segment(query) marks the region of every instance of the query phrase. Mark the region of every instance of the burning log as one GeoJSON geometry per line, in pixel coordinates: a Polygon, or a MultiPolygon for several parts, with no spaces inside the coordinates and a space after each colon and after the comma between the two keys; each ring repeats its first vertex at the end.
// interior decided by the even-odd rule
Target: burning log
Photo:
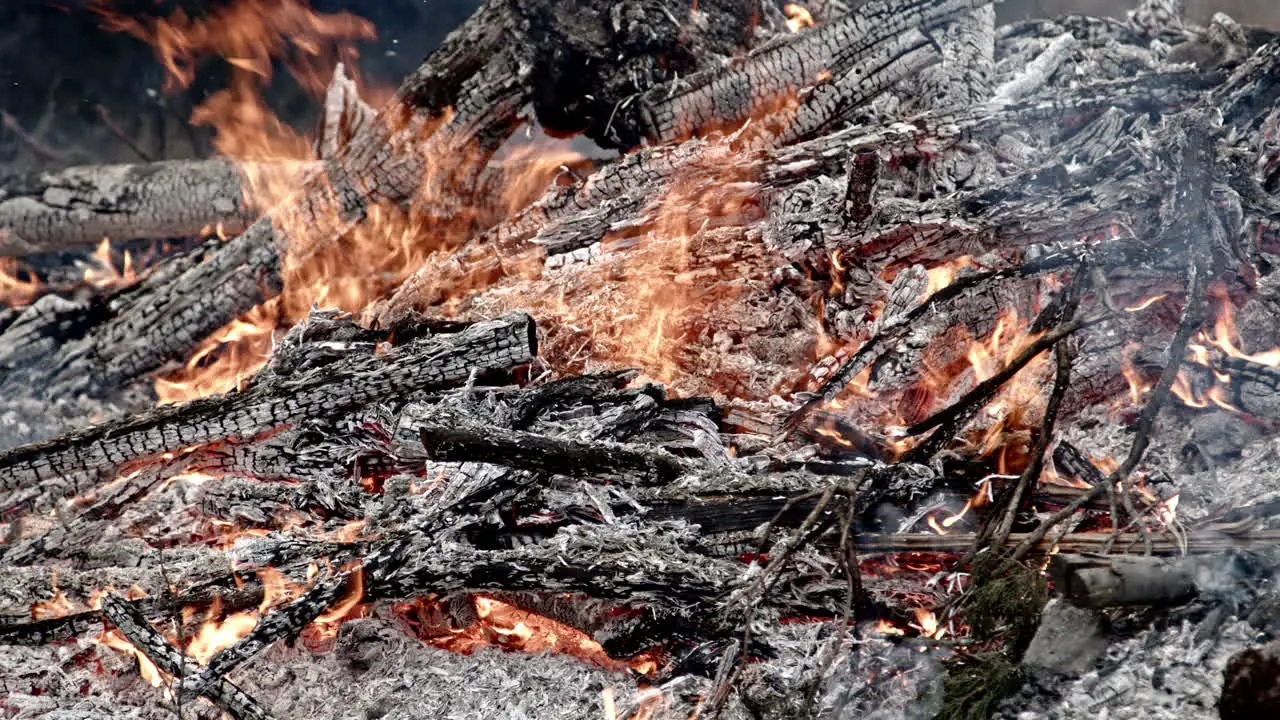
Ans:
{"type": "MultiPolygon", "coordinates": [[[[637,668],[650,650],[655,684],[703,674],[701,711],[858,714],[834,662],[865,643],[859,622],[913,622],[913,639],[932,644],[972,620],[974,640],[1005,650],[1013,684],[1027,624],[998,607],[1006,571],[1031,553],[1200,553],[1277,544],[1276,530],[1216,523],[1181,531],[1146,450],[1163,442],[1172,397],[1209,400],[1265,426],[1276,406],[1274,359],[1204,326],[1213,312],[1264,301],[1280,209],[1269,196],[1280,44],[1257,44],[1218,21],[1213,55],[1193,68],[1171,64],[1156,34],[1175,44],[1189,32],[1081,18],[1000,28],[983,0],[876,0],[797,32],[735,0],[685,4],[493,0],[444,43],[375,114],[340,72],[330,87],[316,162],[236,238],[165,260],[136,287],[76,301],[52,294],[0,320],[0,389],[27,399],[108,398],[125,402],[124,417],[0,453],[0,507],[8,511],[0,641],[27,646],[88,632],[104,616],[175,682],[179,702],[205,696],[236,716],[266,714],[238,690],[271,645],[328,631],[367,605],[416,622],[437,643],[489,621],[480,610],[503,602],[576,628],[604,668],[637,668]],[[369,257],[375,292],[349,301],[361,321],[318,310],[278,341],[264,369],[226,394],[140,411],[135,385],[253,307],[268,316],[265,338],[316,299],[296,284],[366,232],[389,235],[392,216],[418,254],[392,270],[369,257]],[[513,130],[536,121],[551,133],[577,132],[622,155],[551,163],[517,179],[513,130]],[[149,625],[184,608],[216,617],[219,604],[254,624],[206,653],[149,625]],[[1115,437],[1087,426],[1136,422],[1127,456],[1107,465],[1115,437]],[[101,593],[136,583],[131,602],[101,593]]],[[[1093,607],[1181,603],[1195,593],[1194,560],[1055,555],[1059,594],[1093,607]]],[[[1022,593],[1021,615],[1044,601],[1041,591],[1022,593]]],[[[1275,329],[1255,304],[1250,320],[1275,329]]]]}
{"type": "MultiPolygon", "coordinates": [[[[204,161],[172,161],[138,165],[79,167],[39,176],[24,182],[8,181],[0,191],[0,254],[7,256],[32,255],[99,243],[103,238],[167,238],[198,235],[217,226],[230,235],[242,232],[259,214],[246,205],[241,170],[226,160],[204,161]]],[[[250,173],[263,172],[262,168],[247,168],[250,173]]]]}
{"type": "MultiPolygon", "coordinates": [[[[147,661],[171,676],[181,678],[198,672],[200,667],[180,650],[174,647],[126,600],[109,595],[103,601],[105,615],[147,661]]],[[[237,720],[266,720],[271,717],[254,699],[229,681],[220,679],[216,684],[203,688],[203,694],[237,720]]]]}
{"type": "MultiPolygon", "coordinates": [[[[28,370],[38,377],[42,396],[53,397],[83,393],[109,395],[167,361],[183,356],[210,333],[281,291],[285,277],[282,250],[295,265],[322,251],[367,217],[371,207],[380,202],[410,202],[418,212],[443,222],[469,221],[456,215],[470,197],[454,194],[471,185],[494,151],[516,126],[516,113],[535,92],[526,70],[559,61],[536,54],[562,39],[557,33],[565,26],[546,25],[558,12],[537,1],[526,7],[491,1],[459,29],[404,82],[393,101],[351,138],[344,150],[295,184],[301,189],[257,221],[204,264],[140,289],[144,299],[116,308],[110,320],[63,348],[57,370],[51,377],[47,367],[28,370]],[[305,240],[291,247],[290,236],[306,235],[305,240]],[[511,37],[526,37],[524,42],[511,42],[511,37]]],[[[628,82],[625,62],[615,62],[614,30],[602,28],[602,45],[581,48],[581,61],[620,75],[601,77],[599,85],[582,94],[608,103],[628,82]]],[[[682,47],[672,27],[665,42],[677,53],[697,62],[696,48],[682,47]]],[[[573,8],[580,17],[606,18],[608,2],[596,13],[573,8]]],[[[17,393],[31,378],[26,372],[17,384],[11,372],[8,385],[17,393]]],[[[651,52],[651,47],[627,49],[625,37],[615,41],[630,53],[651,52]]],[[[571,97],[564,104],[577,105],[581,100],[571,97]]]]}

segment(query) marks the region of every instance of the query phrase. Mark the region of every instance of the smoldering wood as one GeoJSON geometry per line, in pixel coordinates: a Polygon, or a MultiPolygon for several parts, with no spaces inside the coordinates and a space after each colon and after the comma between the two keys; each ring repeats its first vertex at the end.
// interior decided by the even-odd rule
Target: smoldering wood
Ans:
{"type": "Polygon", "coordinates": [[[76,167],[27,178],[8,178],[0,186],[0,256],[22,256],[53,252],[81,245],[95,244],[106,238],[117,240],[194,236],[220,228],[224,232],[237,235],[250,225],[260,212],[247,204],[243,172],[306,173],[306,165],[241,168],[227,160],[165,161],[147,164],[76,167]]]}
{"type": "Polygon", "coordinates": [[[988,5],[984,0],[934,0],[905,8],[891,1],[873,0],[847,15],[757,50],[728,72],[711,70],[684,79],[673,87],[655,88],[640,97],[629,112],[638,117],[626,124],[642,130],[642,136],[652,141],[666,141],[704,135],[714,130],[735,128],[756,113],[761,105],[769,106],[809,85],[823,73],[838,79],[853,71],[867,55],[914,30],[926,29],[956,17],[963,11],[988,5]]]}
{"type": "MultiPolygon", "coordinates": [[[[126,600],[108,594],[103,600],[103,614],[137,649],[163,671],[173,677],[182,678],[198,673],[201,667],[153,628],[144,616],[126,600]]],[[[222,678],[204,688],[202,694],[237,720],[269,720],[270,716],[257,701],[231,682],[222,678]]]]}
{"type": "Polygon", "coordinates": [[[230,646],[216,653],[204,667],[183,673],[178,686],[179,698],[190,698],[207,693],[221,682],[226,674],[253,657],[265,647],[278,639],[295,635],[337,601],[345,594],[359,592],[363,568],[357,568],[319,582],[283,607],[266,614],[249,633],[230,646]]]}
{"type": "Polygon", "coordinates": [[[687,472],[689,468],[678,460],[662,451],[645,451],[620,444],[586,443],[549,438],[532,433],[514,431],[498,434],[467,422],[464,418],[446,413],[440,413],[420,426],[419,432],[427,459],[435,461],[484,461],[521,469],[570,476],[610,475],[631,478],[650,478],[655,482],[670,481],[687,472]]]}
{"type": "MultiPolygon", "coordinates": [[[[1230,247],[1247,217],[1260,224],[1274,213],[1238,171],[1266,151],[1226,146],[1229,138],[1248,138],[1271,110],[1246,98],[1271,92],[1266,59],[1223,73],[1162,73],[1116,82],[1124,63],[1164,69],[1147,43],[1085,22],[1028,46],[1050,56],[1027,77],[994,67],[974,75],[973,96],[997,87],[995,104],[930,112],[896,124],[894,108],[865,107],[865,94],[895,80],[932,52],[911,27],[856,60],[885,64],[877,78],[769,79],[757,88],[773,98],[798,86],[797,126],[780,131],[777,112],[742,133],[737,97],[707,99],[707,88],[753,89],[761,69],[789,66],[788,51],[843,38],[854,46],[879,30],[840,35],[862,21],[848,21],[826,35],[799,33],[685,85],[665,79],[648,88],[609,86],[617,102],[647,96],[661,112],[708,107],[728,98],[726,134],[643,149],[576,184],[556,186],[535,206],[429,262],[406,305],[435,306],[441,282],[482,276],[478,289],[553,267],[571,281],[576,266],[660,240],[660,196],[674,177],[744,204],[728,218],[697,208],[692,220],[726,223],[691,242],[690,258],[743,263],[734,270],[769,276],[769,292],[795,292],[804,274],[820,299],[836,278],[835,250],[849,264],[829,302],[834,312],[865,311],[880,274],[896,270],[882,316],[863,324],[821,318],[842,343],[875,339],[880,349],[842,356],[879,369],[878,386],[892,389],[913,383],[911,358],[941,331],[940,314],[980,335],[1002,307],[1033,308],[1028,279],[1090,261],[1121,298],[1136,285],[1186,292],[1186,248],[1204,246],[1187,228],[1209,230],[1215,271],[1248,273],[1252,248],[1230,247]],[[964,254],[978,255],[982,267],[939,295],[924,297],[926,267],[964,254]],[[847,218],[851,155],[875,158],[880,172],[855,189],[868,205],[847,218]],[[966,186],[971,175],[948,170],[968,161],[995,163],[996,179],[966,186]],[[1183,107],[1211,111],[1216,103],[1230,108],[1223,125],[1178,119],[1183,107]],[[1002,86],[1056,94],[1009,105],[1002,86]],[[1064,82],[1093,72],[1104,79],[1063,91],[1064,82]],[[1224,145],[1199,159],[1187,161],[1204,143],[1224,145]],[[1066,124],[1047,120],[1065,107],[1066,124]]],[[[834,549],[844,505],[822,514],[800,501],[778,520],[783,532],[814,516],[812,539],[777,569],[778,590],[761,595],[754,619],[724,602],[763,585],[735,556],[759,549],[764,527],[793,496],[830,497],[859,480],[872,481],[847,499],[851,521],[885,498],[910,504],[942,482],[928,466],[884,463],[805,444],[810,427],[774,447],[767,436],[743,440],[732,457],[714,402],[672,400],[654,387],[622,389],[623,376],[561,381],[542,390],[476,385],[461,361],[447,383],[419,385],[407,375],[331,414],[314,405],[278,421],[290,425],[265,438],[232,427],[230,443],[210,430],[191,465],[241,476],[206,495],[210,517],[240,517],[272,532],[231,548],[240,572],[270,565],[297,577],[321,557],[338,564],[385,553],[386,569],[368,568],[366,600],[477,592],[566,593],[647,609],[646,620],[618,633],[628,651],[669,640],[716,646],[789,615],[837,617],[848,600],[834,549]],[[340,541],[327,536],[341,518],[368,522],[369,535],[340,541]],[[609,467],[609,483],[562,462],[576,452],[609,467]],[[287,531],[274,506],[302,511],[317,526],[287,531]],[[430,457],[442,431],[463,449],[430,457]],[[248,491],[242,484],[288,477],[293,483],[248,491]],[[518,440],[561,454],[531,456],[518,440]]],[[[513,116],[509,105],[546,91],[511,54],[492,53],[524,4],[488,4],[472,30],[445,44],[435,71],[465,86],[464,121],[431,142],[471,137],[486,148],[513,116]]],[[[91,568],[76,549],[50,549],[59,539],[85,545],[100,526],[88,515],[69,518],[78,531],[42,528],[47,543],[24,537],[10,550],[31,566],[6,567],[7,585],[53,592],[43,565],[69,570],[58,582],[80,594],[110,582],[137,580],[156,593],[170,583],[233,586],[219,552],[185,549],[168,564],[91,568]]],[[[271,367],[247,391],[271,400],[297,394],[290,378],[324,376],[347,363],[369,370],[360,379],[381,387],[383,333],[346,329],[347,335],[302,330],[286,340],[271,367]]],[[[913,5],[934,39],[948,40],[944,25],[960,27],[959,44],[942,42],[942,82],[963,81],[944,62],[988,41],[981,11],[941,2],[913,5]]],[[[1276,544],[1275,532],[1210,526],[1181,537],[1151,533],[1156,554],[1276,544]]],[[[974,536],[852,534],[856,552],[968,552],[974,536]]],[[[1037,552],[1141,549],[1142,533],[1009,536],[1037,552]]],[[[269,641],[296,633],[318,606],[310,601],[263,617],[278,624],[219,661],[222,668],[243,662],[269,641]]],[[[619,109],[618,133],[689,132],[653,113],[629,127],[633,105],[582,110],[593,134],[619,109]]],[[[477,168],[461,167],[417,210],[444,218],[477,168]]],[[[164,494],[148,480],[102,497],[99,516],[164,494]]],[[[0,637],[45,637],[84,626],[82,616],[61,624],[3,628],[0,637]]],[[[735,428],[771,432],[791,406],[781,403],[735,428]]],[[[117,454],[153,452],[125,421],[117,454]]],[[[425,109],[421,116],[391,118],[424,128],[441,117],[425,109]]],[[[1156,327],[1137,338],[1162,346],[1171,328],[1156,327]]],[[[767,632],[742,652],[760,655],[777,636],[767,632]]],[[[361,153],[357,130],[337,157],[361,153]]],[[[1106,327],[1127,329],[1142,322],[1109,318],[1106,327]]],[[[513,351],[495,370],[535,353],[513,351]]],[[[187,675],[197,687],[221,674],[187,675]]],[[[168,525],[157,543],[180,536],[168,525]]],[[[430,78],[411,91],[431,95],[430,78]]],[[[1091,389],[1082,406],[1107,396],[1091,389]]],[[[869,18],[893,8],[872,3],[869,18]]],[[[1070,472],[1088,476],[1088,461],[1070,472]]]]}

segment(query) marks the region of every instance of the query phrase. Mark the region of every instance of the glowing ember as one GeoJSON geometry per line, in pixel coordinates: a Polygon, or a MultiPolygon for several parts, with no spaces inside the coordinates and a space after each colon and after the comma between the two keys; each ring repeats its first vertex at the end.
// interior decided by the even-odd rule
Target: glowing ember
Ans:
{"type": "Polygon", "coordinates": [[[811,13],[804,6],[793,3],[784,4],[783,10],[788,18],[786,25],[790,32],[795,33],[807,28],[813,27],[815,23],[811,13]]]}
{"type": "Polygon", "coordinates": [[[580,630],[485,596],[477,596],[472,599],[477,620],[467,628],[439,630],[437,624],[426,619],[439,614],[439,606],[434,600],[425,598],[392,606],[394,612],[411,626],[424,641],[441,648],[466,654],[484,645],[495,645],[508,649],[531,653],[548,652],[570,655],[614,671],[630,670],[642,674],[650,674],[658,669],[657,660],[647,653],[628,660],[617,660],[610,657],[598,643],[580,630]]]}
{"type": "Polygon", "coordinates": [[[897,636],[905,636],[905,631],[884,618],[877,621],[875,628],[876,632],[886,635],[897,636]]]}

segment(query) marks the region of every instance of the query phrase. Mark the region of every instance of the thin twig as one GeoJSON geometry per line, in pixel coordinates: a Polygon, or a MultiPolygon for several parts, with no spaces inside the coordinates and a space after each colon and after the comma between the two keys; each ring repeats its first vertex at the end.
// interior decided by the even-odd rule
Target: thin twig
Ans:
{"type": "Polygon", "coordinates": [[[1205,298],[1205,279],[1199,260],[1192,262],[1189,271],[1188,294],[1179,326],[1169,346],[1169,359],[1137,421],[1135,435],[1126,459],[1105,481],[1041,523],[1039,527],[1018,545],[1008,558],[1007,563],[1016,562],[1041,540],[1052,527],[1071,515],[1087,502],[1092,501],[1109,487],[1120,481],[1124,492],[1129,492],[1127,479],[1140,462],[1149,445],[1156,418],[1168,400],[1174,382],[1183,363],[1190,339],[1202,323],[1205,298]]]}
{"type": "Polygon", "coordinates": [[[962,277],[933,293],[910,311],[901,315],[862,344],[822,386],[820,390],[791,413],[783,424],[783,431],[794,431],[814,409],[827,402],[834,400],[862,369],[879,357],[887,341],[904,332],[939,305],[955,298],[965,291],[993,282],[1009,278],[1032,277],[1080,262],[1076,255],[1064,252],[1051,254],[1032,262],[991,271],[981,272],[962,277]]]}
{"type": "Polygon", "coordinates": [[[1096,317],[1089,319],[1075,319],[1062,324],[1036,339],[995,375],[980,383],[953,404],[927,419],[908,428],[908,434],[920,434],[936,427],[937,431],[905,454],[903,459],[907,462],[925,462],[940,450],[971,417],[996,394],[998,390],[1037,356],[1071,334],[1085,327],[1103,321],[1106,317],[1096,317]]]}
{"type": "Polygon", "coordinates": [[[846,509],[839,542],[840,562],[846,578],[847,588],[839,626],[836,636],[820,662],[813,682],[807,690],[801,715],[810,717],[814,715],[813,706],[826,674],[839,656],[847,638],[849,629],[855,618],[853,611],[855,600],[861,593],[861,578],[856,552],[850,540],[850,532],[856,515],[851,501],[846,509]]]}
{"type": "Polygon", "coordinates": [[[1050,444],[1062,401],[1070,382],[1070,353],[1065,340],[1060,342],[1055,346],[1056,366],[1055,380],[1046,408],[1039,436],[1031,453],[1031,461],[1020,476],[1014,488],[1011,496],[1004,505],[1005,509],[992,535],[991,546],[996,549],[1002,548],[1012,530],[1017,511],[1023,498],[1033,482],[1038,481],[1044,464],[1044,457],[1050,444]]]}
{"type": "Polygon", "coordinates": [[[109,110],[101,104],[95,104],[95,110],[99,118],[103,125],[122,141],[141,159],[146,162],[154,162],[153,156],[144,149],[131,137],[120,128],[114,121],[110,114],[109,110]]]}
{"type": "Polygon", "coordinates": [[[16,135],[38,155],[45,159],[60,162],[67,162],[66,154],[52,147],[33,134],[24,129],[14,116],[0,109],[0,123],[16,135]]]}

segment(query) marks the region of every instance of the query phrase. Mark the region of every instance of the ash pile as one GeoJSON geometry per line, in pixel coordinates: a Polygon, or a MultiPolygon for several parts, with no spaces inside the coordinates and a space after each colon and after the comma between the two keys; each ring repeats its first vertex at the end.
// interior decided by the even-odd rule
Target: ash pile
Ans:
{"type": "MultiPolygon", "coordinates": [[[[340,49],[369,30],[358,17],[318,13],[293,0],[242,0],[212,14],[135,20],[99,7],[109,27],[149,41],[179,87],[194,62],[226,62],[229,86],[194,109],[191,122],[214,127],[217,155],[50,169],[7,179],[0,191],[0,520],[0,706],[8,717],[405,717],[722,718],[1257,717],[1280,707],[1280,554],[1280,349],[1276,261],[1280,246],[1280,35],[1220,15],[1196,25],[1171,0],[1144,0],[1121,20],[1076,15],[1001,25],[985,0],[875,0],[859,3],[489,0],[393,91],[364,87],[340,49]],[[307,134],[274,122],[256,92],[279,69],[314,91],[319,126],[307,134]]],[[[41,130],[9,124],[38,153],[41,130]]]]}

